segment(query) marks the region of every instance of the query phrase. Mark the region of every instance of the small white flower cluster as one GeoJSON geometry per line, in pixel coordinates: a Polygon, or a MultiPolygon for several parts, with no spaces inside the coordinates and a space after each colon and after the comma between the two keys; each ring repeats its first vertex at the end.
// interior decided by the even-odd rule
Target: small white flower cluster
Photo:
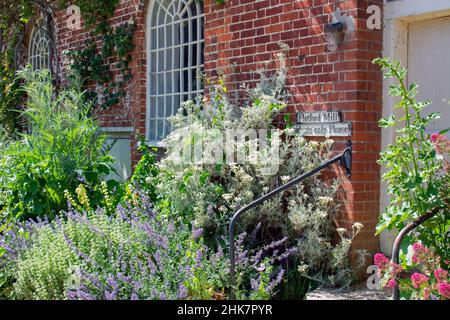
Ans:
{"type": "MultiPolygon", "coordinates": [[[[322,142],[312,141],[296,135],[293,129],[275,129],[272,124],[274,118],[285,106],[281,99],[283,95],[283,85],[286,74],[284,56],[280,56],[281,68],[274,79],[265,78],[253,89],[249,90],[251,105],[244,107],[233,106],[224,94],[226,90],[220,87],[213,87],[209,98],[200,98],[193,102],[185,103],[183,111],[171,119],[175,129],[164,141],[167,149],[167,156],[159,164],[159,168],[165,177],[158,185],[158,189],[178,212],[192,216],[196,226],[212,230],[218,230],[229,223],[229,220],[236,210],[263,195],[298,176],[315,168],[330,156],[333,141],[328,139],[322,142]],[[193,147],[196,141],[216,141],[227,130],[250,130],[268,129],[270,136],[265,142],[260,136],[248,136],[244,139],[237,140],[232,153],[245,155],[242,161],[226,161],[225,155],[218,158],[224,161],[184,164],[179,162],[180,149],[193,147]]],[[[298,239],[298,255],[303,262],[299,271],[322,281],[336,283],[346,283],[349,272],[346,266],[346,258],[353,238],[344,237],[348,230],[337,229],[342,241],[334,246],[331,238],[334,232],[333,220],[338,210],[334,198],[338,185],[338,181],[323,182],[317,175],[304,182],[265,202],[240,218],[243,228],[254,226],[260,221],[266,228],[273,227],[291,239],[298,239]]],[[[361,227],[358,223],[354,228],[355,236],[361,227]]],[[[224,145],[227,141],[221,141],[216,146],[224,145]]]]}

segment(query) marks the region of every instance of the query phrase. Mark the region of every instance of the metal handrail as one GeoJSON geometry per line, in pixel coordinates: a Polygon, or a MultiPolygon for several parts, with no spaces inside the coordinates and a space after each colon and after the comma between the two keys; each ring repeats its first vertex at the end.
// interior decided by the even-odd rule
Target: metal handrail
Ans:
{"type": "MultiPolygon", "coordinates": [[[[391,261],[397,265],[399,264],[399,253],[401,244],[403,239],[407,234],[432,217],[439,212],[439,210],[431,211],[415,220],[410,223],[405,227],[401,230],[395,239],[392,251],[392,257],[391,261]]],[[[400,300],[400,290],[397,284],[392,290],[392,300],[400,300]]]]}
{"type": "Polygon", "coordinates": [[[229,243],[230,265],[230,281],[231,287],[230,298],[234,299],[235,271],[235,248],[234,237],[236,224],[240,216],[247,211],[254,208],[269,199],[289,188],[301,182],[333,164],[339,162],[346,168],[346,176],[350,177],[351,173],[352,153],[352,143],[350,139],[347,142],[346,148],[342,153],[323,163],[318,167],[307,173],[301,175],[281,186],[262,196],[256,200],[238,210],[233,216],[230,222],[229,229],[229,243]]]}

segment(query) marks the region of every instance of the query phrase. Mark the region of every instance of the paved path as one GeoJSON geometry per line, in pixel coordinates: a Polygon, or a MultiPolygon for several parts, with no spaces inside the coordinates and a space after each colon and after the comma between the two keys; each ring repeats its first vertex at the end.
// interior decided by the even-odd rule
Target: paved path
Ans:
{"type": "Polygon", "coordinates": [[[344,290],[339,290],[331,288],[323,288],[317,289],[307,294],[306,300],[391,300],[391,290],[370,290],[363,284],[359,284],[344,290]]]}

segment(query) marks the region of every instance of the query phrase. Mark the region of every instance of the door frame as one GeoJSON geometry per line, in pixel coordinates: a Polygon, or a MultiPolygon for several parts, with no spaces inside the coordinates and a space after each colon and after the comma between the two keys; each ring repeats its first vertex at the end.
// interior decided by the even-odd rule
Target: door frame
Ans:
{"type": "MultiPolygon", "coordinates": [[[[388,57],[394,60],[399,60],[404,66],[408,67],[408,52],[409,28],[410,24],[421,21],[440,18],[450,16],[450,4],[448,0],[435,0],[431,1],[415,0],[401,0],[385,1],[384,14],[383,47],[383,56],[388,57]]],[[[399,101],[395,98],[388,95],[389,86],[395,84],[394,80],[390,79],[383,79],[383,102],[382,115],[384,118],[392,114],[397,114],[402,111],[393,107],[399,101]]],[[[380,236],[380,249],[384,253],[390,256],[395,235],[393,232],[383,232],[380,236]]],[[[382,135],[381,147],[384,151],[388,145],[394,141],[396,133],[394,128],[382,129],[382,135]]],[[[380,213],[384,211],[388,204],[389,198],[387,194],[387,184],[381,181],[380,188],[380,213]]],[[[381,173],[385,172],[385,168],[381,167],[381,173]]]]}

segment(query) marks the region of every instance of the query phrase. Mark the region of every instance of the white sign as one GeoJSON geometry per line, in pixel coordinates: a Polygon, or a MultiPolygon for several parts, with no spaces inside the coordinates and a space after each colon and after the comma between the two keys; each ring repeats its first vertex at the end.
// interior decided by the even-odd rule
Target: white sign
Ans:
{"type": "Polygon", "coordinates": [[[351,136],[351,123],[347,122],[341,122],[341,116],[340,112],[336,111],[321,111],[317,112],[297,112],[297,122],[294,127],[301,136],[340,136],[344,137],[351,136]]]}
{"type": "Polygon", "coordinates": [[[298,124],[294,126],[294,127],[301,136],[342,136],[344,137],[351,136],[351,123],[346,123],[329,123],[307,124],[298,124]]]}
{"type": "Polygon", "coordinates": [[[340,122],[341,120],[340,113],[335,111],[331,111],[329,112],[298,112],[297,115],[297,123],[331,123],[340,122]]]}

